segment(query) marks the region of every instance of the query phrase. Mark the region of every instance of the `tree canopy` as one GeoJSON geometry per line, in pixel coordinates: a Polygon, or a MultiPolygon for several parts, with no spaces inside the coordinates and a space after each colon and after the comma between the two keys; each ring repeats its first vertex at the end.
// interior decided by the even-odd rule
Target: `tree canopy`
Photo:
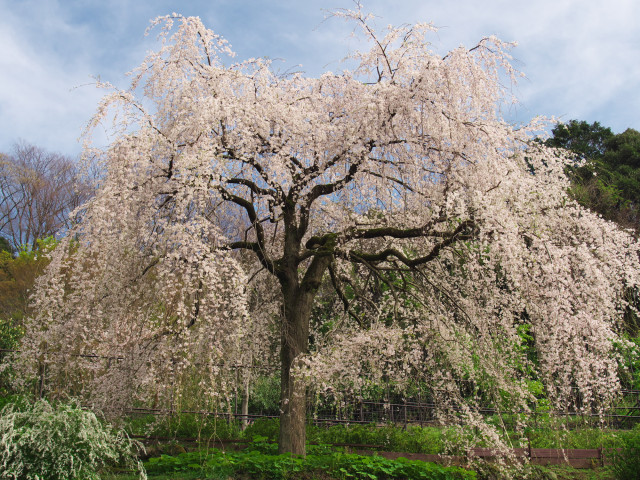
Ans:
{"type": "Polygon", "coordinates": [[[540,381],[554,407],[597,409],[614,396],[619,384],[615,351],[621,312],[626,305],[623,287],[638,284],[638,246],[632,237],[577,204],[567,195],[566,152],[532,141],[539,124],[516,128],[501,119],[501,105],[511,100],[502,75],[518,76],[509,63],[510,45],[490,36],[471,49],[460,47],[442,56],[432,51],[428,39],[435,29],[426,23],[376,32],[363,12],[345,10],[335,14],[354,22],[372,49],[352,54],[353,69],[312,78],[300,74],[276,75],[267,60],[232,61],[229,44],[193,17],[166,16],[156,19],[162,45],[134,71],[131,88],[106,95],[90,128],[115,111],[120,127],[115,142],[99,153],[105,173],[96,196],[83,206],[79,221],[55,251],[35,297],[36,313],[23,343],[23,379],[45,371],[51,391],[64,382],[107,406],[125,406],[131,398],[146,399],[150,391],[179,392],[180,379],[196,373],[211,398],[223,398],[227,383],[226,368],[259,350],[260,337],[272,334],[263,324],[274,321],[279,328],[281,372],[280,450],[304,453],[305,388],[352,388],[387,376],[400,385],[419,380],[427,384],[444,420],[460,418],[485,427],[486,439],[498,441],[490,426],[481,423],[480,404],[488,399],[501,408],[529,411],[537,400],[528,382],[540,381]],[[311,313],[320,288],[338,300],[324,329],[310,324],[311,313]],[[279,292],[273,304],[264,304],[256,315],[249,314],[248,287],[279,292]],[[535,364],[528,359],[520,332],[525,324],[539,354],[535,364]]]}
{"type": "Polygon", "coordinates": [[[571,120],[565,124],[561,123],[555,126],[552,131],[553,136],[546,141],[546,145],[563,148],[570,150],[583,159],[592,159],[602,157],[607,149],[607,143],[615,136],[610,128],[601,126],[599,122],[595,122],[591,125],[584,121],[571,120]]]}

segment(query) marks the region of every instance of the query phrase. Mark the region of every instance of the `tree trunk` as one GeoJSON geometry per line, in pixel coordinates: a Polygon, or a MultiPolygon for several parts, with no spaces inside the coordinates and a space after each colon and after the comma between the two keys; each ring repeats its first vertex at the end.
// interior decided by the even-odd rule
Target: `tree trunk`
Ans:
{"type": "Polygon", "coordinates": [[[284,301],[284,316],[281,329],[281,389],[280,412],[279,453],[288,452],[299,455],[305,455],[306,431],[306,389],[303,380],[295,378],[292,371],[300,357],[308,352],[309,323],[314,293],[304,292],[302,288],[298,287],[288,291],[283,287],[284,301]]]}
{"type": "Polygon", "coordinates": [[[335,245],[335,236],[328,238],[322,247],[317,250],[301,279],[299,255],[303,235],[296,225],[293,207],[286,207],[283,212],[285,223],[285,242],[284,255],[278,263],[277,275],[280,282],[283,299],[283,313],[281,321],[281,386],[280,409],[279,452],[305,455],[306,433],[306,389],[304,379],[295,378],[295,367],[299,365],[302,356],[308,353],[310,317],[314,300],[324,274],[332,259],[331,253],[335,245]]]}

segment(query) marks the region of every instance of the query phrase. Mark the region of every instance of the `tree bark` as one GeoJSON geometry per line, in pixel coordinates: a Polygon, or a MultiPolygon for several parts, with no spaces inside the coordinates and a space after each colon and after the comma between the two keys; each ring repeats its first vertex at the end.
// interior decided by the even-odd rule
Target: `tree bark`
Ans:
{"type": "Polygon", "coordinates": [[[288,452],[300,455],[305,455],[306,432],[306,389],[303,380],[295,377],[292,371],[300,357],[308,352],[309,321],[314,295],[304,294],[299,286],[292,292],[284,292],[284,312],[281,330],[281,384],[279,449],[280,453],[288,452]]]}

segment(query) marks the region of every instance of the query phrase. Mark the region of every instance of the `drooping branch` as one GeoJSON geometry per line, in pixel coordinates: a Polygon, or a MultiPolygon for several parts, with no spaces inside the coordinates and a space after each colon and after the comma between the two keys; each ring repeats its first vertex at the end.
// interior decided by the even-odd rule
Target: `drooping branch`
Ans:
{"type": "MultiPolygon", "coordinates": [[[[451,232],[436,230],[432,228],[437,224],[446,221],[446,217],[441,215],[433,219],[423,226],[404,229],[392,227],[380,227],[365,229],[355,228],[341,236],[345,241],[359,239],[369,239],[389,237],[389,238],[404,239],[426,237],[446,238],[453,234],[451,232]]],[[[465,229],[472,222],[468,220],[461,223],[456,231],[460,229],[465,229]]]]}
{"type": "Polygon", "coordinates": [[[197,319],[200,312],[201,306],[201,297],[200,299],[202,289],[203,287],[203,283],[201,279],[198,284],[198,288],[196,290],[195,294],[194,311],[192,316],[188,323],[187,328],[192,327],[195,323],[197,319]]]}
{"type": "Polygon", "coordinates": [[[387,180],[392,182],[405,189],[413,193],[417,193],[415,189],[411,187],[408,183],[403,181],[400,179],[391,176],[385,175],[380,174],[371,170],[364,170],[362,172],[372,176],[383,180],[387,180]]]}
{"type": "Polygon", "coordinates": [[[341,301],[343,304],[344,310],[345,312],[349,311],[349,302],[344,292],[339,278],[335,270],[335,266],[333,262],[329,264],[328,268],[332,284],[341,301]]]}
{"type": "MultiPolygon", "coordinates": [[[[357,239],[391,238],[404,239],[425,237],[448,238],[452,235],[455,235],[473,224],[470,220],[461,223],[454,232],[449,232],[432,229],[436,224],[446,221],[446,217],[441,215],[433,219],[423,226],[412,228],[403,229],[394,227],[379,227],[366,229],[360,228],[352,228],[339,235],[340,240],[344,242],[357,239]]],[[[306,243],[306,248],[312,250],[324,245],[329,237],[335,234],[327,234],[320,236],[312,236],[306,243]]]]}

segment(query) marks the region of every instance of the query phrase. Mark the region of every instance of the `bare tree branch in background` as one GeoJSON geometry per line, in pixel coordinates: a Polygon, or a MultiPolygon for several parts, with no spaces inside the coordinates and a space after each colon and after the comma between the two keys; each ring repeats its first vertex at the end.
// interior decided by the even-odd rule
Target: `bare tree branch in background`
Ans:
{"type": "Polygon", "coordinates": [[[92,190],[88,183],[81,180],[78,167],[72,158],[55,153],[51,153],[37,146],[24,142],[15,143],[12,152],[8,155],[0,155],[0,233],[16,251],[23,246],[35,248],[39,239],[58,234],[67,229],[73,221],[69,216],[72,211],[90,197],[92,190]]]}

